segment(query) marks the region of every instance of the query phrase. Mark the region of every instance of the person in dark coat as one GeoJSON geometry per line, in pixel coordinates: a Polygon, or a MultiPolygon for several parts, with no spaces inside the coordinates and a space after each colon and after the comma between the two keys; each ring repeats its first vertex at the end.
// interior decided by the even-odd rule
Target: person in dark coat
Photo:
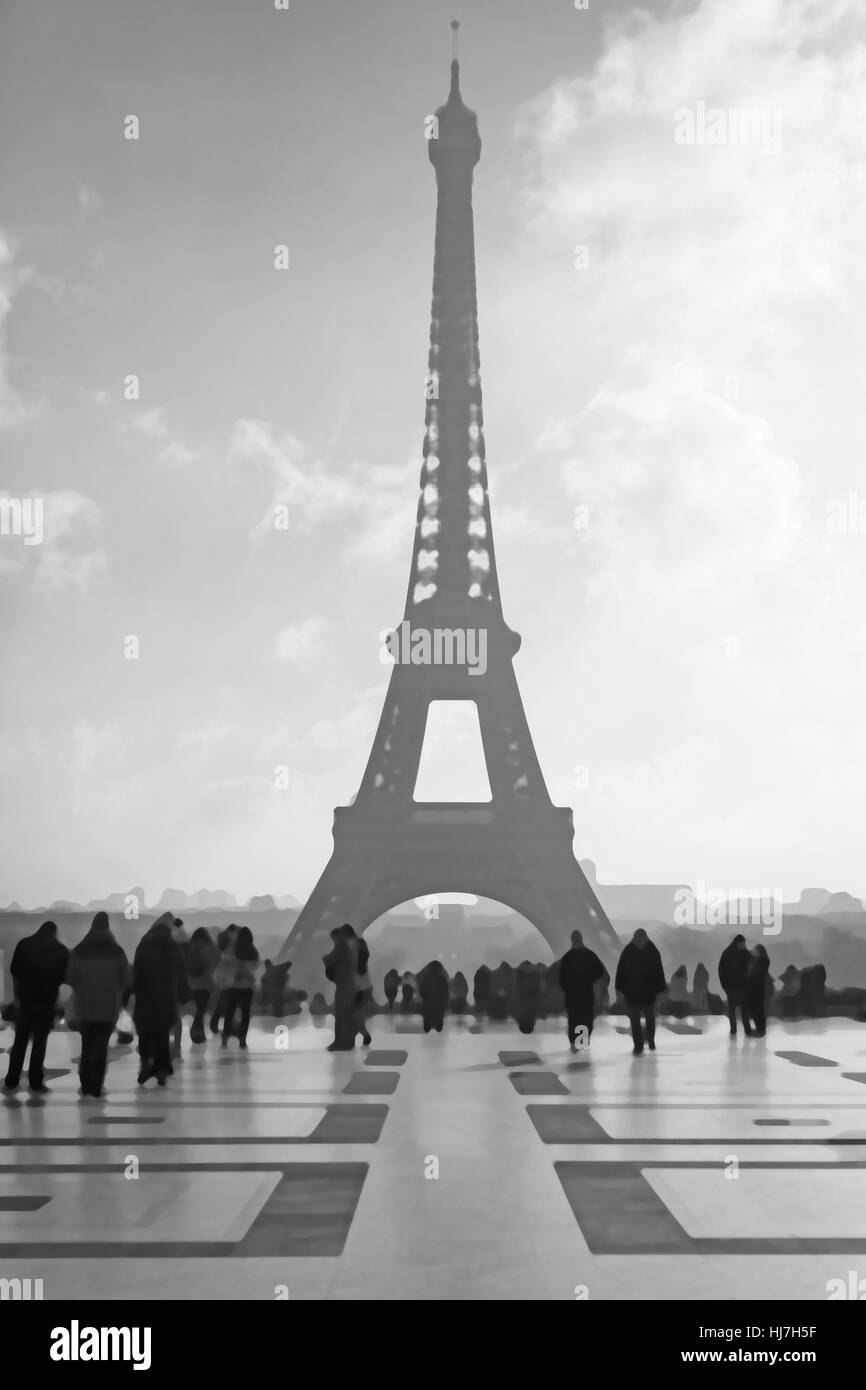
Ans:
{"type": "Polygon", "coordinates": [[[394,1006],[400,987],[400,977],[399,973],[396,969],[392,968],[386,974],[384,978],[384,990],[389,1012],[393,1011],[394,1006]]]}
{"type": "Polygon", "coordinates": [[[80,1092],[82,1096],[101,1097],[107,1065],[108,1045],[121,1008],[129,997],[132,977],[127,956],[111,932],[107,914],[103,910],[95,915],[90,930],[70,954],[66,979],[73,992],[70,1010],[81,1033],[81,1053],[79,1065],[80,1092]]]}
{"type": "Polygon", "coordinates": [[[645,1041],[650,1051],[655,1051],[655,1003],[657,996],[665,990],[666,983],[660,955],[643,928],[638,928],[620,956],[615,979],[615,988],[625,999],[631,1026],[634,1056],[643,1053],[645,1041]],[[645,1037],[641,1021],[645,1024],[645,1037]]]}
{"type": "Polygon", "coordinates": [[[516,969],[514,983],[514,1000],[515,1018],[520,1032],[526,1034],[533,1033],[542,1005],[542,982],[539,968],[525,959],[516,969]]]}
{"type": "Polygon", "coordinates": [[[799,1002],[800,1010],[805,1017],[812,1017],[821,1016],[824,1011],[826,982],[826,968],[820,963],[813,966],[809,966],[803,969],[800,979],[799,1002]]]}
{"type": "Polygon", "coordinates": [[[18,941],[14,949],[10,968],[17,1008],[15,1019],[15,1038],[9,1053],[8,1069],[4,1084],[7,1090],[14,1090],[18,1085],[28,1045],[30,1049],[28,1080],[30,1090],[37,1093],[47,1091],[44,1081],[44,1061],[48,1037],[53,1025],[55,1008],[59,987],[65,981],[69,952],[58,940],[56,924],[50,920],[41,924],[34,934],[18,941]]]}
{"type": "Polygon", "coordinates": [[[232,923],[217,935],[218,962],[214,972],[214,982],[217,998],[209,1023],[210,1032],[215,1035],[220,1031],[228,995],[234,975],[234,946],[240,927],[236,924],[232,923]]]}
{"type": "Polygon", "coordinates": [[[571,1052],[577,1051],[576,1037],[580,1028],[583,1045],[587,1045],[591,1036],[595,1013],[595,997],[596,985],[606,974],[605,968],[599,957],[591,950],[585,946],[580,931],[576,930],[571,933],[571,948],[563,957],[559,965],[558,982],[564,997],[567,1016],[567,1034],[571,1052]]]}
{"type": "Polygon", "coordinates": [[[459,970],[452,976],[450,995],[450,1009],[456,1015],[461,1015],[465,1013],[468,1005],[468,982],[463,972],[459,970]]]}
{"type": "Polygon", "coordinates": [[[801,986],[801,973],[793,964],[789,964],[780,975],[779,980],[781,988],[779,999],[780,1012],[782,1017],[790,1019],[799,1016],[799,994],[801,986]]]}
{"type": "Polygon", "coordinates": [[[219,950],[206,928],[202,925],[193,932],[187,953],[188,986],[196,1011],[190,1030],[190,1041],[195,1044],[205,1043],[205,1014],[214,986],[214,974],[219,958],[219,950]]]}
{"type": "Polygon", "coordinates": [[[369,1047],[372,1041],[367,1022],[374,1010],[373,985],[369,969],[370,953],[368,944],[358,935],[350,924],[345,924],[343,930],[354,956],[355,964],[355,1008],[353,1046],[360,1032],[363,1045],[369,1047]]]}
{"type": "Polygon", "coordinates": [[[491,973],[490,990],[487,1002],[487,1013],[491,1020],[500,1021],[507,1019],[514,1009],[514,980],[515,972],[510,963],[504,961],[491,973]]]}
{"type": "Polygon", "coordinates": [[[400,1007],[402,1012],[409,1014],[417,1011],[416,1001],[417,987],[417,977],[410,971],[405,971],[401,977],[400,992],[400,1007]]]}
{"type": "Polygon", "coordinates": [[[265,959],[261,983],[261,994],[262,1004],[265,1012],[275,1017],[282,1018],[286,1011],[288,984],[288,976],[291,965],[290,961],[275,965],[271,959],[265,959]]]}
{"type": "Polygon", "coordinates": [[[755,1036],[763,1038],[766,1034],[766,1007],[768,994],[772,988],[769,957],[765,948],[761,943],[754,947],[744,989],[744,1020],[747,1016],[754,1025],[755,1036]]]}
{"type": "Polygon", "coordinates": [[[334,1039],[328,1047],[328,1051],[353,1050],[355,1046],[356,1032],[356,967],[357,955],[343,927],[333,929],[330,933],[333,945],[331,950],[323,959],[326,977],[335,985],[334,1012],[334,1039]]]}
{"type": "Polygon", "coordinates": [[[221,1045],[226,1048],[232,1035],[235,1015],[239,1014],[240,1020],[237,1031],[240,1049],[248,1050],[247,1037],[254,994],[259,957],[250,928],[241,925],[235,938],[229,985],[226,994],[223,1019],[221,1045]]]}
{"type": "Polygon", "coordinates": [[[142,1085],[151,1077],[155,1076],[159,1085],[164,1086],[168,1076],[173,1074],[170,1049],[170,1035],[178,1016],[179,1008],[188,996],[188,986],[182,953],[172,934],[174,919],[171,913],[165,913],[155,921],[140,941],[133,960],[133,991],[135,998],[133,1017],[139,1038],[140,1069],[137,1084],[142,1085]]]}
{"type": "Polygon", "coordinates": [[[438,1032],[442,1031],[450,993],[450,979],[442,961],[432,960],[418,974],[418,987],[421,1000],[423,1028],[425,1033],[434,1029],[438,1032]]]}
{"type": "Polygon", "coordinates": [[[750,1037],[751,1029],[748,1014],[744,1006],[744,991],[752,959],[742,934],[738,934],[721,954],[718,967],[720,985],[727,998],[728,1014],[731,1038],[737,1036],[737,1010],[739,1009],[745,1035],[750,1037]]]}
{"type": "Polygon", "coordinates": [[[492,984],[492,972],[489,966],[482,965],[475,972],[473,979],[473,986],[474,1008],[476,1016],[483,1016],[487,1014],[492,984]]]}
{"type": "Polygon", "coordinates": [[[704,963],[698,963],[695,968],[693,979],[692,997],[693,1011],[699,1014],[703,1014],[709,1012],[709,973],[704,963]]]}

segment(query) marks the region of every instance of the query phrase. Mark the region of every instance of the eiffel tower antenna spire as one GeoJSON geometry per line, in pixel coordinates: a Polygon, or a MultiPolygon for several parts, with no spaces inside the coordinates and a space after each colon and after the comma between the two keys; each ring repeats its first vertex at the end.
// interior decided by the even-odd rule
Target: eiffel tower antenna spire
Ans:
{"type": "Polygon", "coordinates": [[[452,63],[459,63],[458,42],[458,33],[460,25],[459,20],[451,20],[450,25],[452,32],[452,63]]]}

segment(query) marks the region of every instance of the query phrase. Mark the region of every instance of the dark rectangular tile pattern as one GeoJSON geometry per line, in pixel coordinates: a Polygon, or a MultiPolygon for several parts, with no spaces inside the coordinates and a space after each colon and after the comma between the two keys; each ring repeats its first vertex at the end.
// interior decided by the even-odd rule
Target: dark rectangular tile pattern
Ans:
{"type": "Polygon", "coordinates": [[[88,1125],[133,1125],[137,1126],[145,1124],[165,1124],[165,1116],[143,1115],[132,1116],[102,1115],[88,1118],[88,1125]]]}
{"type": "MultiPolygon", "coordinates": [[[[593,1254],[785,1255],[828,1254],[855,1256],[866,1254],[866,1239],[831,1237],[765,1237],[745,1238],[693,1237],[683,1229],[647,1180],[638,1164],[617,1164],[563,1161],[553,1165],[586,1242],[593,1254]]],[[[660,1169],[710,1167],[719,1171],[718,1165],[664,1160],[651,1165],[660,1169]]],[[[772,1168],[771,1164],[761,1162],[748,1167],[772,1168]]],[[[809,1169],[812,1164],[796,1165],[809,1169]]]]}
{"type": "MultiPolygon", "coordinates": [[[[295,1163],[283,1169],[281,1179],[241,1241],[188,1242],[102,1241],[62,1242],[41,1241],[0,1243],[0,1257],[20,1259],[58,1258],[63,1259],[138,1258],[145,1259],[316,1256],[337,1256],[342,1253],[368,1170],[367,1163],[295,1163]]],[[[36,1210],[51,1199],[47,1197],[18,1198],[18,1206],[0,1206],[0,1210],[36,1210]]],[[[186,1171],[165,1167],[161,1171],[186,1171]]],[[[203,1164],[196,1171],[209,1171],[203,1164]]]]}
{"type": "Polygon", "coordinates": [[[611,1143],[611,1138],[590,1113],[588,1106],[575,1104],[571,1105],[528,1105],[527,1112],[542,1141],[549,1144],[595,1142],[611,1143]]]}
{"type": "Polygon", "coordinates": [[[505,1067],[518,1066],[522,1066],[536,1064],[541,1065],[541,1060],[537,1053],[529,1051],[500,1051],[498,1055],[500,1060],[505,1067]]]}
{"type": "Polygon", "coordinates": [[[552,1072],[543,1071],[537,1072],[527,1072],[513,1071],[509,1073],[511,1082],[518,1094],[525,1095],[567,1095],[571,1094],[559,1078],[552,1072]]]}
{"type": "MultiPolygon", "coordinates": [[[[172,1135],[169,1142],[173,1145],[220,1146],[230,1143],[234,1146],[251,1145],[300,1145],[328,1143],[377,1143],[388,1112],[386,1104],[365,1104],[339,1103],[328,1107],[325,1115],[310,1135],[306,1136],[240,1136],[230,1133],[220,1136],[172,1135]]],[[[27,1147],[71,1147],[91,1148],[115,1145],[119,1140],[117,1136],[83,1134],[53,1138],[27,1136],[27,1147]]],[[[165,1145],[165,1137],[136,1135],[136,1146],[165,1145]]],[[[0,1147],[20,1145],[24,1140],[0,1135],[0,1147]]]]}
{"type": "Polygon", "coordinates": [[[378,1141],[388,1113],[388,1105],[371,1103],[359,1105],[347,1103],[328,1107],[327,1113],[306,1142],[321,1143],[374,1143],[378,1141]]]}
{"type": "Polygon", "coordinates": [[[684,1253],[692,1250],[693,1242],[636,1167],[619,1165],[558,1162],[554,1167],[587,1245],[593,1254],[615,1254],[684,1253]]]}
{"type": "Polygon", "coordinates": [[[798,1127],[805,1126],[826,1126],[830,1123],[828,1119],[812,1118],[791,1120],[786,1118],[757,1118],[752,1121],[757,1126],[775,1127],[777,1126],[786,1127],[793,1124],[798,1127]]]}
{"type": "Polygon", "coordinates": [[[397,1088],[399,1080],[399,1072],[373,1072],[366,1074],[358,1072],[352,1075],[343,1089],[344,1094],[366,1095],[381,1094],[392,1094],[397,1088]]]}
{"type": "Polygon", "coordinates": [[[373,1049],[366,1053],[365,1065],[372,1066],[382,1066],[397,1067],[405,1064],[409,1054],[404,1050],[393,1050],[373,1049]]]}
{"type": "Polygon", "coordinates": [[[234,1247],[233,1255],[241,1257],[335,1256],[342,1253],[368,1170],[366,1163],[330,1163],[326,1164],[297,1164],[289,1168],[242,1240],[234,1247]]]}
{"type": "Polygon", "coordinates": [[[798,1066],[805,1067],[836,1067],[838,1063],[815,1054],[795,1050],[791,1051],[778,1051],[775,1055],[798,1066]]]}

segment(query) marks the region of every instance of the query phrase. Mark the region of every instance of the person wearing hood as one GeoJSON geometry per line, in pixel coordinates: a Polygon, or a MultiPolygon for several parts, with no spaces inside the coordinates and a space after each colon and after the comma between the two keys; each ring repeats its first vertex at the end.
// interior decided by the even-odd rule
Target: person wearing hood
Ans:
{"type": "Polygon", "coordinates": [[[154,1075],[159,1085],[164,1086],[168,1076],[173,1073],[170,1048],[170,1034],[176,1023],[180,1006],[189,993],[181,950],[173,938],[173,929],[176,920],[171,913],[165,913],[152,924],[139,943],[133,961],[133,991],[135,998],[133,1017],[139,1038],[140,1069],[137,1084],[142,1085],[154,1075]]]}
{"type": "Polygon", "coordinates": [[[28,1045],[30,1049],[28,1079],[30,1091],[41,1093],[48,1089],[44,1083],[44,1061],[49,1033],[53,1027],[54,1013],[59,988],[66,976],[69,952],[57,939],[57,927],[53,921],[45,921],[34,934],[18,941],[14,950],[10,969],[17,1008],[15,1020],[15,1038],[9,1053],[8,1069],[4,1084],[7,1090],[14,1090],[18,1085],[28,1045]]]}
{"type": "Polygon", "coordinates": [[[752,964],[752,957],[742,934],[737,934],[719,958],[718,973],[721,986],[727,998],[727,1004],[730,1034],[731,1038],[735,1038],[737,1034],[737,1010],[739,1010],[745,1035],[751,1036],[751,1027],[744,997],[747,978],[752,964]]]}
{"type": "Polygon", "coordinates": [[[111,931],[107,914],[103,910],[95,915],[90,930],[70,954],[66,980],[73,992],[71,1009],[81,1033],[81,1055],[79,1065],[80,1093],[97,1099],[101,1096],[106,1071],[109,1040],[116,1025],[119,1013],[129,994],[132,980],[128,959],[111,931]]]}
{"type": "Polygon", "coordinates": [[[651,1051],[655,1051],[655,1005],[657,996],[665,990],[666,983],[660,954],[643,928],[638,928],[620,956],[615,979],[615,988],[625,999],[631,1026],[634,1055],[642,1055],[645,1043],[651,1051]],[[642,1024],[645,1024],[645,1038],[642,1024]]]}

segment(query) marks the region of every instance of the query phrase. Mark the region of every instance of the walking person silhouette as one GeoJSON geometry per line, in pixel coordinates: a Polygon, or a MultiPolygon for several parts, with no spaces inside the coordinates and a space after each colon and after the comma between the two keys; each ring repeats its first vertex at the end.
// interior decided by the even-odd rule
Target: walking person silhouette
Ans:
{"type": "Polygon", "coordinates": [[[567,1018],[567,1035],[571,1052],[577,1051],[578,1030],[586,1030],[579,1035],[588,1043],[592,1033],[595,1011],[595,986],[606,974],[605,968],[599,957],[584,944],[581,932],[576,930],[571,933],[571,947],[561,960],[558,973],[558,981],[564,995],[567,1018]]]}
{"type": "Polygon", "coordinates": [[[615,979],[615,988],[625,999],[631,1026],[634,1056],[641,1055],[646,1044],[650,1051],[655,1051],[655,1004],[657,996],[665,990],[666,983],[660,955],[643,928],[638,928],[620,956],[615,979]]]}

